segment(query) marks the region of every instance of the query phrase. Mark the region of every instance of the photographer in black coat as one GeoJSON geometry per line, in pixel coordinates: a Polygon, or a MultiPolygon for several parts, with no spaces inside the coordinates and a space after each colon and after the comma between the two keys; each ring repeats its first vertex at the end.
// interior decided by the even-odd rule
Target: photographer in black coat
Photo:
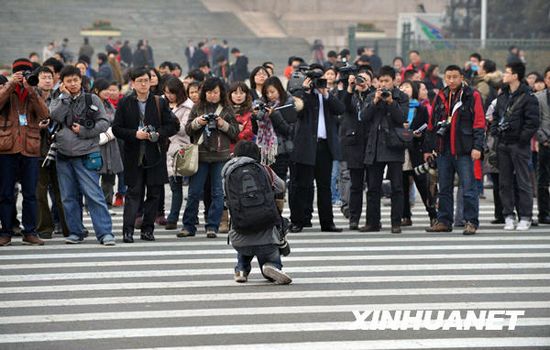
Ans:
{"type": "Polygon", "coordinates": [[[114,135],[124,141],[124,156],[125,182],[128,188],[124,210],[123,227],[123,242],[128,243],[133,243],[134,224],[137,212],[147,187],[147,198],[144,204],[144,214],[141,237],[142,240],[153,241],[154,222],[162,189],[165,183],[168,183],[168,176],[166,164],[166,140],[177,133],[179,129],[179,122],[172,113],[166,100],[153,95],[150,91],[151,74],[147,68],[135,68],[130,75],[134,92],[119,102],[112,128],[114,135]]]}
{"type": "Polygon", "coordinates": [[[380,69],[379,78],[380,87],[368,96],[368,101],[362,118],[367,126],[367,141],[364,162],[368,167],[367,181],[368,185],[367,200],[367,225],[360,230],[364,232],[380,231],[380,212],[381,190],[385,166],[388,166],[388,177],[391,182],[391,233],[401,233],[400,225],[403,208],[402,168],[404,160],[404,147],[388,147],[388,138],[394,136],[395,128],[403,128],[409,108],[407,95],[394,87],[395,70],[389,66],[384,66],[380,69]]]}
{"type": "Polygon", "coordinates": [[[295,128],[294,149],[291,155],[291,160],[295,165],[295,176],[292,180],[291,215],[292,224],[290,228],[290,232],[300,232],[306,223],[309,193],[315,178],[317,190],[317,201],[319,218],[322,232],[339,232],[343,230],[334,226],[330,186],[332,167],[332,161],[341,159],[337,127],[337,115],[344,113],[345,107],[335,96],[329,93],[326,87],[315,87],[311,78],[306,78],[303,83],[303,95],[304,109],[299,113],[295,128]]]}
{"type": "Polygon", "coordinates": [[[343,159],[346,163],[349,170],[351,181],[349,204],[349,226],[350,230],[358,230],[363,204],[363,195],[365,176],[367,170],[364,162],[364,155],[367,138],[365,121],[364,123],[362,112],[366,105],[368,95],[375,90],[371,88],[372,74],[369,70],[360,70],[356,75],[350,75],[348,79],[348,84],[347,88],[338,92],[340,99],[345,106],[346,110],[341,119],[340,130],[340,139],[343,159]]]}

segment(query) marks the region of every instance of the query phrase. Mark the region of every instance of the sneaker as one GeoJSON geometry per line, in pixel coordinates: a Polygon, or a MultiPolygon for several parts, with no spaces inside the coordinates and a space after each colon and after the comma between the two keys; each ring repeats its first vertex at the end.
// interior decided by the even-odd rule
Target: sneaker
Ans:
{"type": "Polygon", "coordinates": [[[11,245],[11,237],[9,236],[0,236],[0,246],[7,246],[11,245]]]}
{"type": "Polygon", "coordinates": [[[527,231],[530,229],[531,225],[531,220],[527,219],[520,219],[519,223],[517,225],[516,230],[519,231],[527,231]]]}
{"type": "Polygon", "coordinates": [[[244,271],[236,271],[234,277],[234,281],[238,283],[243,283],[247,282],[248,273],[244,271]]]}
{"type": "Polygon", "coordinates": [[[184,228],[176,235],[178,239],[179,238],[191,237],[195,236],[195,233],[192,233],[187,230],[187,229],[184,228]]]}
{"type": "Polygon", "coordinates": [[[276,284],[289,284],[293,281],[292,280],[289,276],[282,271],[276,267],[268,263],[267,263],[263,265],[263,267],[262,271],[265,276],[274,280],[276,284]]]}
{"type": "Polygon", "coordinates": [[[107,246],[112,246],[116,245],[115,238],[113,235],[105,235],[102,240],[101,243],[102,245],[107,246]]]}
{"type": "Polygon", "coordinates": [[[209,238],[217,238],[217,236],[216,232],[212,229],[210,229],[210,228],[206,230],[206,237],[209,238]]]}
{"type": "Polygon", "coordinates": [[[473,224],[469,222],[466,222],[465,227],[464,225],[463,235],[473,235],[476,233],[477,227],[473,224]]]}
{"type": "Polygon", "coordinates": [[[516,224],[515,220],[513,216],[509,216],[505,218],[505,221],[504,230],[506,230],[510,231],[515,229],[516,224]]]}
{"type": "Polygon", "coordinates": [[[116,207],[122,207],[124,204],[124,195],[120,194],[121,193],[116,193],[115,195],[115,199],[113,203],[113,206],[116,207]]]}
{"type": "Polygon", "coordinates": [[[22,243],[28,245],[44,245],[44,241],[42,241],[38,236],[31,234],[27,234],[29,235],[24,235],[23,240],[22,238],[22,243]]]}
{"type": "Polygon", "coordinates": [[[83,237],[80,236],[75,234],[70,234],[67,238],[66,236],[65,243],[68,244],[78,244],[82,242],[83,241],[83,237]]]}

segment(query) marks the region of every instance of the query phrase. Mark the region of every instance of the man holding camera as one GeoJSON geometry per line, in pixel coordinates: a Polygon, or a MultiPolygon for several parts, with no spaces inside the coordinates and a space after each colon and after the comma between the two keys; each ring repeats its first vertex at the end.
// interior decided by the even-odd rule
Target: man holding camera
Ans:
{"type": "Polygon", "coordinates": [[[346,107],[346,112],[341,119],[340,132],[340,141],[342,149],[342,155],[350,174],[351,180],[351,185],[349,199],[349,226],[350,230],[358,230],[363,204],[363,194],[366,170],[364,162],[364,155],[367,137],[365,132],[366,128],[363,118],[362,112],[367,103],[367,98],[371,91],[369,87],[371,79],[371,73],[365,70],[361,70],[355,75],[349,75],[346,90],[343,90],[344,86],[344,82],[340,82],[338,87],[340,99],[346,107]]]}
{"type": "Polygon", "coordinates": [[[99,134],[106,131],[110,125],[105,116],[105,108],[98,97],[82,92],[82,80],[80,70],[73,66],[66,66],[61,71],[60,96],[50,103],[51,119],[59,124],[61,128],[56,135],[57,154],[56,159],[56,165],[60,189],[67,225],[70,233],[66,240],[66,244],[79,244],[84,238],[82,220],[79,214],[81,212],[80,195],[84,195],[98,241],[105,245],[115,245],[115,239],[112,233],[112,222],[99,183],[99,171],[101,167],[101,156],[99,150],[99,134]]]}
{"type": "Polygon", "coordinates": [[[408,96],[394,87],[395,71],[391,66],[384,66],[380,68],[379,79],[380,87],[368,96],[368,101],[363,113],[363,119],[367,128],[367,138],[364,162],[368,167],[367,178],[368,187],[367,196],[367,225],[359,231],[364,232],[376,232],[381,230],[381,211],[380,207],[382,182],[384,177],[384,168],[388,167],[388,177],[391,182],[391,233],[401,233],[400,226],[404,203],[402,183],[403,179],[402,170],[404,158],[405,145],[399,146],[390,143],[390,139],[396,135],[406,121],[408,110],[408,96]]]}
{"type": "Polygon", "coordinates": [[[550,65],[545,69],[544,76],[544,80],[547,88],[537,93],[536,96],[539,102],[540,122],[540,127],[537,133],[537,139],[539,143],[538,166],[537,178],[538,186],[537,194],[538,208],[538,220],[539,224],[550,224],[550,195],[549,191],[550,181],[550,65]]]}
{"type": "Polygon", "coordinates": [[[433,150],[437,152],[436,164],[438,169],[439,203],[437,221],[425,231],[430,232],[451,232],[453,223],[453,193],[455,173],[458,173],[459,179],[463,188],[464,218],[466,222],[463,231],[463,235],[471,235],[475,234],[479,224],[479,198],[474,176],[474,161],[479,160],[484,146],[485,128],[485,115],[480,94],[475,90],[463,84],[464,77],[461,68],[455,65],[450,65],[445,70],[444,76],[447,87],[438,92],[433,105],[433,113],[428,120],[428,131],[426,136],[424,150],[424,158],[427,162],[433,155],[433,150]]]}
{"type": "MultiPolygon", "coordinates": [[[[316,182],[318,213],[322,232],[339,232],[343,230],[334,226],[330,185],[333,160],[340,160],[340,146],[337,131],[337,116],[345,112],[345,107],[338,98],[328,92],[326,85],[326,80],[317,79],[317,86],[310,77],[306,77],[302,85],[303,91],[304,108],[298,116],[294,142],[295,146],[291,158],[295,165],[295,177],[292,181],[291,212],[291,232],[300,232],[306,224],[308,213],[308,201],[313,197],[308,194],[312,191],[314,178],[316,182]]],[[[316,69],[322,75],[322,70],[316,69]]]]}
{"type": "Polygon", "coordinates": [[[162,187],[168,182],[168,175],[166,165],[166,140],[171,136],[175,135],[179,129],[179,123],[170,110],[167,101],[150,93],[151,77],[149,70],[145,68],[135,68],[130,75],[134,92],[120,100],[112,127],[113,132],[116,137],[124,140],[124,166],[125,182],[128,187],[123,218],[123,242],[128,243],[133,243],[134,225],[136,216],[147,187],[147,198],[144,204],[144,212],[140,239],[148,241],[154,241],[154,223],[161,194],[162,187]]]}
{"type": "Polygon", "coordinates": [[[23,227],[23,244],[41,245],[45,243],[37,237],[36,228],[36,216],[37,212],[36,189],[38,178],[40,147],[39,121],[47,119],[48,115],[47,106],[37,93],[30,85],[36,85],[38,78],[32,74],[32,63],[27,59],[22,58],[14,61],[12,65],[13,76],[11,81],[0,89],[0,219],[1,223],[0,238],[0,246],[10,245],[13,232],[13,222],[15,203],[14,189],[16,181],[20,181],[22,186],[23,202],[23,211],[22,215],[23,227]],[[21,178],[16,178],[19,173],[21,178]]]}
{"type": "Polygon", "coordinates": [[[525,65],[520,62],[514,62],[506,65],[503,77],[504,86],[502,93],[498,96],[494,114],[495,122],[491,124],[491,134],[496,137],[498,143],[496,148],[499,172],[499,188],[505,222],[504,230],[528,231],[531,225],[533,206],[533,190],[530,179],[529,170],[529,163],[531,159],[531,151],[530,142],[539,127],[539,104],[537,99],[526,84],[522,82],[525,74],[525,65]],[[519,221],[516,226],[514,207],[518,210],[519,221]]]}

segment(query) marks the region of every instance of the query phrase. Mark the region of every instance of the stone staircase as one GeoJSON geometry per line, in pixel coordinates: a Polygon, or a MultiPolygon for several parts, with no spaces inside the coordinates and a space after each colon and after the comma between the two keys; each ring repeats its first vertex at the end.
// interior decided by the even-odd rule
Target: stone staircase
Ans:
{"type": "MultiPolygon", "coordinates": [[[[41,55],[43,47],[49,42],[55,40],[59,42],[64,38],[69,38],[69,48],[76,54],[82,42],[81,28],[90,26],[97,19],[110,20],[113,26],[121,29],[121,40],[128,39],[134,49],[137,39],[148,38],[154,50],[155,64],[166,60],[175,61],[186,67],[183,51],[189,38],[196,42],[208,38],[228,39],[230,47],[237,47],[250,58],[250,68],[267,60],[275,62],[277,69],[281,71],[286,64],[288,56],[296,54],[309,58],[309,48],[305,40],[296,38],[260,38],[232,12],[211,12],[199,0],[160,0],[156,1],[142,0],[54,0],[2,0],[0,6],[0,64],[10,64],[15,58],[27,56],[31,51],[36,51],[41,55]]],[[[104,49],[106,37],[90,37],[90,42],[98,53],[104,49]]]]}

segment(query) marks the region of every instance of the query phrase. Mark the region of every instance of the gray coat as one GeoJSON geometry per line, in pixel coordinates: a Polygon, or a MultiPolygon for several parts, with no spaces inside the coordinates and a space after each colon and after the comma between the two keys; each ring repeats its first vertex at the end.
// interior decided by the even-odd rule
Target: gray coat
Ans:
{"type": "MultiPolygon", "coordinates": [[[[267,229],[256,234],[245,234],[239,233],[233,230],[229,232],[229,238],[233,247],[238,247],[256,246],[259,245],[276,244],[280,243],[279,234],[277,229],[274,225],[274,227],[267,229]]],[[[226,163],[222,170],[222,175],[225,180],[225,175],[229,173],[238,166],[249,163],[256,162],[254,159],[247,157],[236,157],[226,163]]],[[[273,179],[273,187],[275,194],[285,193],[285,182],[281,179],[273,172],[271,172],[273,179]]],[[[267,171],[271,171],[266,166],[266,176],[268,176],[267,171]]]]}
{"type": "Polygon", "coordinates": [[[371,93],[367,98],[368,102],[363,112],[362,118],[367,126],[367,142],[364,162],[368,165],[372,165],[376,162],[404,162],[404,150],[388,148],[386,144],[386,140],[384,128],[403,128],[403,124],[407,120],[408,108],[408,96],[395,87],[392,93],[393,102],[391,104],[381,101],[377,104],[372,103],[374,98],[375,92],[371,93]]]}
{"type": "Polygon", "coordinates": [[[547,141],[550,141],[550,89],[545,89],[545,90],[538,92],[536,96],[539,102],[540,121],[539,132],[537,132],[537,139],[541,144],[547,141]]]}
{"type": "MultiPolygon", "coordinates": [[[[107,143],[100,145],[100,150],[103,162],[103,165],[100,171],[101,174],[116,174],[121,173],[124,169],[119,147],[118,142],[113,134],[110,126],[109,129],[104,133],[100,134],[100,139],[105,137],[108,139],[107,143]]],[[[111,126],[114,120],[115,110],[111,103],[105,100],[104,104],[107,118],[109,122],[111,126]]]]}
{"type": "Polygon", "coordinates": [[[49,109],[51,118],[62,125],[62,129],[57,132],[56,137],[56,143],[58,147],[58,153],[70,157],[77,157],[82,156],[99,151],[99,135],[108,129],[110,124],[106,117],[105,109],[98,96],[92,95],[92,104],[97,107],[97,111],[87,110],[84,93],[80,93],[76,98],[63,94],[51,102],[49,109]],[[86,112],[89,118],[95,120],[94,128],[88,129],[81,125],[79,134],[73,133],[71,126],[75,121],[75,116],[83,120],[86,119],[86,112]]]}

